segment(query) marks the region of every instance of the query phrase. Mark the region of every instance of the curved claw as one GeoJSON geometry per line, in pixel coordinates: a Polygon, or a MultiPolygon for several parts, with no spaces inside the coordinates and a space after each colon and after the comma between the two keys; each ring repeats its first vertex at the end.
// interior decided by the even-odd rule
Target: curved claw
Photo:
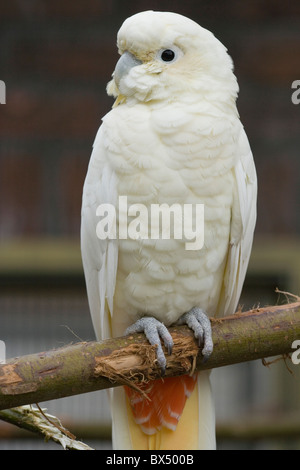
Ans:
{"type": "Polygon", "coordinates": [[[213,350],[213,345],[211,325],[210,321],[205,312],[198,307],[195,307],[188,312],[182,315],[182,316],[179,320],[178,324],[187,324],[194,332],[195,338],[199,339],[198,340],[199,348],[203,344],[202,354],[203,356],[203,362],[206,362],[209,358],[213,350]]]}
{"type": "Polygon", "coordinates": [[[165,355],[163,351],[160,338],[162,339],[164,344],[167,349],[169,355],[171,355],[173,346],[173,340],[168,330],[165,325],[153,317],[142,317],[133,324],[126,329],[125,335],[143,332],[146,336],[150,344],[157,346],[157,353],[156,351],[158,365],[160,366],[163,376],[166,368],[166,360],[165,355]]]}

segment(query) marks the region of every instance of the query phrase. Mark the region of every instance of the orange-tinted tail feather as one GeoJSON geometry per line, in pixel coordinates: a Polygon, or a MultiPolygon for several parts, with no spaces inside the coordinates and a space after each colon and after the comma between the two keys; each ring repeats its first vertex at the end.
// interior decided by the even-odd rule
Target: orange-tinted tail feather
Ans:
{"type": "Polygon", "coordinates": [[[142,384],[138,387],[145,393],[143,394],[126,386],[124,387],[129,400],[135,421],[140,426],[144,433],[151,435],[160,430],[163,426],[171,430],[175,430],[185,405],[187,399],[193,391],[197,380],[197,373],[192,376],[185,375],[178,377],[170,377],[153,381],[146,384],[142,384]]]}

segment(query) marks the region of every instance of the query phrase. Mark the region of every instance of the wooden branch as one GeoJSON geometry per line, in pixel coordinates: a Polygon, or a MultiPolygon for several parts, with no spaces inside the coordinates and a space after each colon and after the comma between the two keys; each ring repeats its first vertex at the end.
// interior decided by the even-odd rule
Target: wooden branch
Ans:
{"type": "MultiPolygon", "coordinates": [[[[149,345],[142,333],[128,337],[117,338],[100,342],[84,342],[49,351],[13,359],[6,363],[0,365],[0,410],[28,404],[41,402],[126,384],[136,387],[139,382],[160,377],[160,371],[155,362],[155,347],[149,345]]],[[[209,369],[242,362],[291,353],[293,340],[300,339],[300,301],[290,304],[256,309],[217,320],[212,320],[214,351],[209,360],[203,365],[201,354],[191,331],[185,326],[170,328],[174,341],[173,355],[167,357],[166,376],[179,375],[197,370],[209,369]]]]}
{"type": "Polygon", "coordinates": [[[0,419],[18,427],[39,435],[47,442],[50,440],[60,444],[64,449],[75,450],[93,450],[93,449],[80,441],[76,440],[76,437],[63,427],[59,419],[54,416],[50,415],[40,408],[33,407],[29,405],[22,406],[0,411],[0,419]]]}

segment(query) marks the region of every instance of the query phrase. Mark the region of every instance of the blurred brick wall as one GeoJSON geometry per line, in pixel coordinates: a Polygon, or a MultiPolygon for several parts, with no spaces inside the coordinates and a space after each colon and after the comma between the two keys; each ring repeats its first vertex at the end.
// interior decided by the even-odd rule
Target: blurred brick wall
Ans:
{"type": "Polygon", "coordinates": [[[0,106],[0,235],[1,239],[23,236],[79,236],[81,196],[83,183],[94,138],[102,117],[111,108],[112,100],[106,96],[105,87],[109,80],[118,56],[115,45],[117,32],[125,17],[145,9],[172,10],[190,17],[212,31],[227,47],[233,59],[241,90],[238,105],[254,154],[260,183],[257,233],[300,234],[300,220],[297,214],[300,198],[299,181],[300,153],[300,107],[291,103],[291,83],[300,77],[300,1],[251,0],[222,2],[215,0],[166,1],[78,0],[4,0],[0,8],[0,79],[5,81],[7,89],[6,104],[0,106]]]}

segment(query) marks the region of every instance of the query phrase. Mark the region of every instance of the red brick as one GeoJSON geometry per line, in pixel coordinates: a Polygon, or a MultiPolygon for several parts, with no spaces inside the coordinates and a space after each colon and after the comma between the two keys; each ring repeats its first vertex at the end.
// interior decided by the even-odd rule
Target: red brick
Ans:
{"type": "Polygon", "coordinates": [[[259,181],[257,233],[287,234],[291,235],[297,233],[297,224],[295,220],[299,211],[298,206],[299,165],[296,159],[292,159],[288,151],[284,152],[282,151],[276,152],[273,147],[273,154],[263,160],[256,158],[259,181]]]}
{"type": "Polygon", "coordinates": [[[257,165],[259,181],[259,214],[257,232],[294,233],[300,228],[295,221],[299,199],[298,184],[299,167],[295,153],[299,145],[299,107],[291,105],[291,82],[299,78],[297,52],[300,48],[298,29],[300,10],[300,1],[258,0],[230,0],[223,2],[208,0],[183,2],[179,0],[132,0],[126,3],[122,0],[73,0],[69,3],[58,0],[21,1],[12,0],[0,6],[0,18],[2,41],[1,59],[3,78],[7,85],[7,104],[0,107],[0,137],[3,145],[14,142],[14,148],[1,150],[0,165],[0,233],[8,235],[45,234],[78,234],[82,188],[92,144],[103,115],[110,109],[113,101],[106,96],[105,86],[110,77],[118,57],[115,45],[117,30],[127,16],[145,9],[170,10],[189,16],[210,29],[225,43],[234,57],[241,88],[239,106],[242,118],[249,136],[257,165]]]}
{"type": "Polygon", "coordinates": [[[101,121],[101,117],[108,111],[113,103],[105,94],[104,84],[98,86],[103,89],[103,95],[87,91],[50,91],[44,86],[42,91],[29,90],[25,88],[11,88],[7,85],[7,90],[6,105],[0,107],[0,136],[21,138],[21,137],[44,138],[42,137],[62,138],[73,137],[80,138],[93,136],[101,121]]]}
{"type": "Polygon", "coordinates": [[[225,2],[206,0],[191,0],[188,2],[182,2],[182,0],[132,0],[126,3],[122,0],[74,0],[70,1],[52,0],[39,0],[38,2],[10,0],[1,3],[1,14],[0,21],[9,18],[40,19],[38,20],[58,18],[70,20],[75,19],[85,20],[90,19],[94,19],[96,15],[100,20],[107,17],[111,21],[112,15],[115,19],[119,16],[120,22],[124,20],[126,16],[144,10],[152,9],[156,10],[173,11],[206,21],[207,19],[216,21],[225,18],[231,20],[243,19],[247,21],[252,20],[294,17],[300,14],[300,6],[298,0],[287,0],[283,3],[282,0],[245,0],[241,2],[240,0],[228,0],[225,2]]]}
{"type": "MultiPolygon", "coordinates": [[[[144,10],[152,9],[154,10],[173,11],[188,16],[202,24],[208,22],[215,22],[227,20],[230,25],[238,20],[242,20],[246,22],[261,20],[271,20],[275,18],[295,18],[296,15],[300,15],[300,6],[298,0],[287,0],[285,3],[280,0],[232,0],[222,1],[203,0],[200,2],[196,0],[185,2],[181,0],[131,0],[126,6],[128,15],[144,10]]],[[[115,4],[117,8],[121,6],[122,0],[118,0],[115,4]]],[[[123,9],[121,14],[126,14],[123,9]]]]}
{"type": "Polygon", "coordinates": [[[52,0],[51,1],[45,0],[34,1],[28,0],[24,1],[12,0],[2,2],[1,7],[1,19],[13,18],[17,18],[19,17],[35,19],[52,18],[81,19],[94,17],[94,15],[99,15],[110,14],[115,7],[116,9],[115,2],[103,0],[74,0],[70,1],[52,0]]]}
{"type": "Polygon", "coordinates": [[[41,217],[42,209],[40,167],[40,162],[38,158],[29,154],[25,154],[21,155],[13,150],[7,149],[5,155],[0,158],[0,185],[1,189],[0,206],[0,221],[1,219],[0,234],[5,237],[16,235],[32,235],[41,231],[41,217]]]}
{"type": "Polygon", "coordinates": [[[10,57],[8,58],[6,67],[9,67],[10,73],[15,75],[20,74],[24,80],[28,77],[54,79],[71,79],[72,81],[87,80],[97,81],[102,79],[107,83],[110,79],[116,63],[118,59],[118,55],[114,40],[112,40],[106,43],[104,39],[97,35],[93,40],[80,41],[73,44],[72,37],[64,38],[58,38],[53,34],[52,41],[46,41],[43,37],[41,42],[36,38],[25,38],[21,35],[13,40],[10,50],[10,57]]]}
{"type": "Polygon", "coordinates": [[[62,216],[62,222],[61,222],[64,233],[79,235],[80,229],[82,195],[84,181],[87,170],[88,163],[92,149],[92,141],[89,149],[84,156],[81,152],[65,152],[60,159],[58,171],[58,180],[56,184],[56,189],[59,193],[61,202],[60,207],[62,216]]]}
{"type": "Polygon", "coordinates": [[[263,32],[253,38],[249,37],[243,44],[243,50],[240,49],[238,60],[238,71],[250,80],[255,80],[261,83],[275,84],[292,83],[299,75],[299,60],[300,40],[299,35],[287,32],[279,35],[274,32],[268,35],[263,32]]]}
{"type": "Polygon", "coordinates": [[[250,0],[248,1],[232,0],[226,3],[227,15],[233,19],[240,19],[247,22],[261,20],[269,21],[278,18],[282,20],[288,17],[295,18],[296,15],[300,15],[300,6],[299,2],[292,0],[288,0],[284,2],[280,0],[250,0]]]}
{"type": "Polygon", "coordinates": [[[94,44],[83,44],[75,47],[67,43],[59,43],[51,45],[44,51],[39,53],[39,70],[49,76],[61,78],[70,78],[73,80],[97,80],[102,79],[108,82],[114,70],[118,57],[117,49],[113,43],[104,45],[98,37],[98,42],[94,44]]]}
{"type": "Polygon", "coordinates": [[[87,17],[91,19],[98,14],[100,18],[102,14],[103,15],[111,14],[115,10],[117,9],[116,2],[104,0],[72,0],[72,2],[66,2],[59,0],[51,0],[51,2],[44,0],[44,8],[45,12],[48,17],[53,17],[78,18],[83,19],[87,17]]]}

